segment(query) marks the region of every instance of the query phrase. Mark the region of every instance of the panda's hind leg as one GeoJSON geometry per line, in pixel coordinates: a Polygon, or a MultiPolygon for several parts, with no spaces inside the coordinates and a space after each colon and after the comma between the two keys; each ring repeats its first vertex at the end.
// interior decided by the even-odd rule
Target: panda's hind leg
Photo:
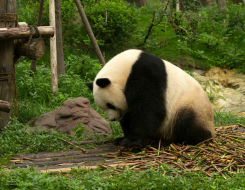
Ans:
{"type": "Polygon", "coordinates": [[[175,122],[173,130],[173,142],[176,143],[183,143],[195,145],[205,140],[213,137],[214,131],[212,115],[210,118],[210,114],[206,112],[201,112],[202,116],[197,113],[193,108],[187,107],[181,109],[177,111],[175,119],[175,122]]]}

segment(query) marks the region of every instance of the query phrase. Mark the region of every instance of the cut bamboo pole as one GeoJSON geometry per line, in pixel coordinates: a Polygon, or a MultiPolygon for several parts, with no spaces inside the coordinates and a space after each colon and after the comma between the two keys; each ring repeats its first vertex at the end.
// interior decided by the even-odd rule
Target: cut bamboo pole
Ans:
{"type": "Polygon", "coordinates": [[[55,14],[55,0],[49,0],[49,16],[50,26],[53,26],[54,28],[54,36],[50,38],[50,55],[51,73],[51,83],[52,91],[54,94],[58,92],[58,88],[57,71],[57,57],[56,40],[56,31],[55,14]]]}

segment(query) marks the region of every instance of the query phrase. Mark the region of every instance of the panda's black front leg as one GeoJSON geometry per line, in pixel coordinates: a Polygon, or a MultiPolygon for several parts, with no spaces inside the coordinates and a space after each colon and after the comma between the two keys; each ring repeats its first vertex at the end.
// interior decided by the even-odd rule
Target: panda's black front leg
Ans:
{"type": "Polygon", "coordinates": [[[120,122],[120,124],[123,130],[124,136],[122,137],[118,137],[120,138],[115,139],[115,144],[120,145],[122,140],[130,134],[130,128],[131,118],[129,113],[126,113],[123,118],[120,122]]]}
{"type": "Polygon", "coordinates": [[[161,123],[162,119],[162,117],[158,117],[157,114],[153,113],[148,113],[148,115],[144,114],[138,114],[131,118],[129,128],[131,133],[121,140],[121,145],[127,147],[141,147],[147,144],[154,136],[157,132],[161,123]]]}

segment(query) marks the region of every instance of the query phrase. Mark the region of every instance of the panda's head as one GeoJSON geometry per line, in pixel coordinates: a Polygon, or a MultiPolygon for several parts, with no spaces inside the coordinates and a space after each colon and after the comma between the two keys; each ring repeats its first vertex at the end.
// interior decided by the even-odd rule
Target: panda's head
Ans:
{"type": "Polygon", "coordinates": [[[127,111],[127,105],[125,96],[122,89],[121,90],[117,84],[113,84],[111,80],[108,78],[97,78],[99,79],[95,79],[94,83],[86,83],[86,84],[91,91],[92,89],[95,102],[103,111],[105,111],[110,121],[120,121],[123,117],[127,111]]]}
{"type": "Polygon", "coordinates": [[[99,107],[105,111],[110,121],[111,120],[121,120],[128,110],[128,106],[124,92],[127,81],[132,69],[132,67],[138,59],[142,51],[140,50],[127,50],[112,58],[100,71],[97,75],[93,83],[89,83],[85,84],[93,91],[94,100],[99,107]]]}

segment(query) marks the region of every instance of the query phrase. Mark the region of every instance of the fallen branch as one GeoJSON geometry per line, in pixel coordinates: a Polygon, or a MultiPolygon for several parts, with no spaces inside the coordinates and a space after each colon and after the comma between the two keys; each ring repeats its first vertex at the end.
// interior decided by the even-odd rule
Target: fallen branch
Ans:
{"type": "Polygon", "coordinates": [[[73,146],[78,148],[84,152],[86,152],[86,150],[82,148],[81,148],[74,144],[59,137],[59,139],[63,140],[64,141],[69,144],[73,145],[73,146]]]}

